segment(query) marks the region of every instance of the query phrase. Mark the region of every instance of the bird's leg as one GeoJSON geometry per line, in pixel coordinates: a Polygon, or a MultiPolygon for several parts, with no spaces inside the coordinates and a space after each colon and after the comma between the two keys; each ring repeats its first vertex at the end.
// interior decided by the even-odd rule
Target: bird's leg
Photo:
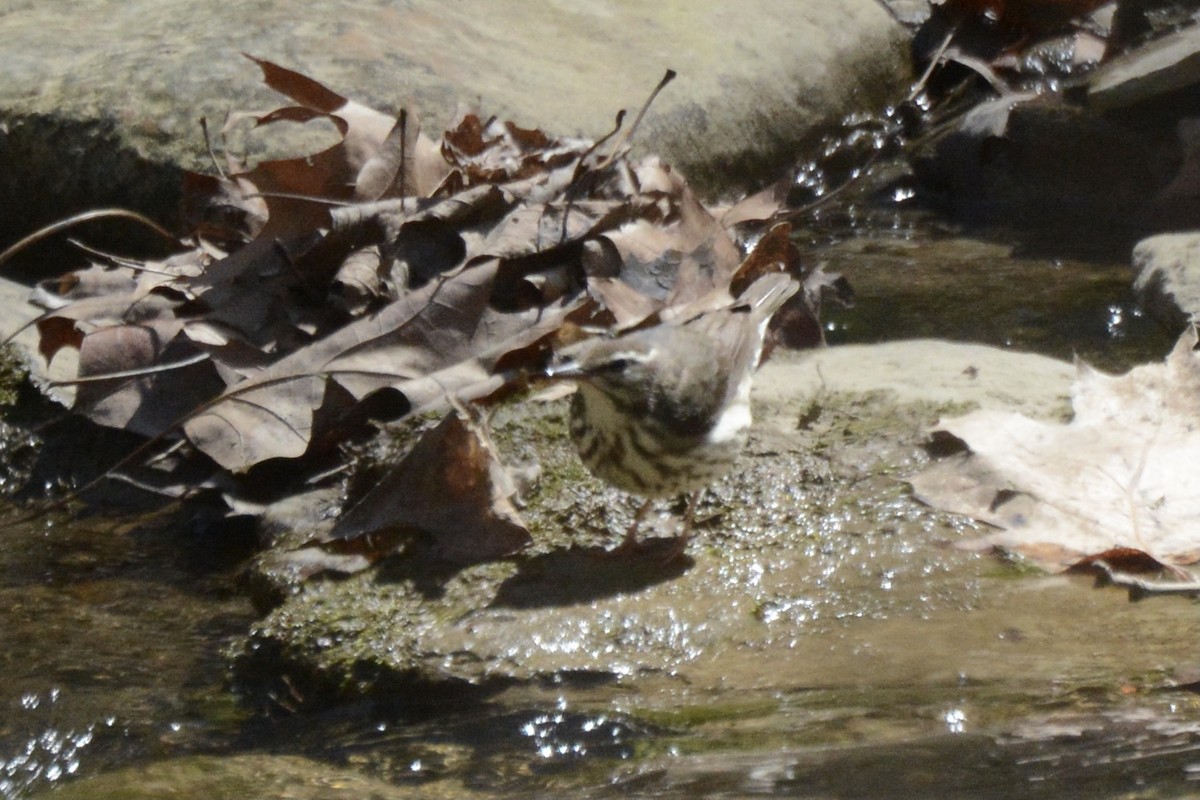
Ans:
{"type": "MultiPolygon", "coordinates": [[[[661,563],[668,564],[684,555],[694,521],[695,507],[699,499],[700,491],[688,494],[682,532],[668,542],[669,546],[662,550],[661,563]]],[[[652,500],[647,499],[639,508],[621,543],[608,553],[615,557],[629,557],[642,554],[647,550],[647,545],[637,538],[638,528],[652,505],[652,500]]],[[[654,548],[657,552],[661,548],[654,548]]]]}
{"type": "Polygon", "coordinates": [[[696,509],[700,497],[701,491],[695,491],[687,496],[684,516],[683,529],[678,537],[686,541],[690,537],[694,522],[696,509]]]}
{"type": "Polygon", "coordinates": [[[631,524],[627,530],[621,542],[611,553],[616,556],[630,555],[638,552],[642,546],[637,538],[637,530],[651,507],[652,499],[647,499],[638,509],[631,524]]]}
{"type": "Polygon", "coordinates": [[[696,490],[687,496],[682,530],[676,537],[666,561],[670,561],[682,556],[686,550],[687,545],[690,538],[695,516],[695,512],[701,492],[696,490]]]}

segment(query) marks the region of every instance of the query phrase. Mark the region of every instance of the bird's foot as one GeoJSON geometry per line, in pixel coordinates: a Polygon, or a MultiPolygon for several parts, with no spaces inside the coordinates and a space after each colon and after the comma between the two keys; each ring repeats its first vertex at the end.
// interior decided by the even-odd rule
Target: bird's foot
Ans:
{"type": "Polygon", "coordinates": [[[664,565],[672,563],[684,557],[689,539],[687,534],[671,537],[657,537],[643,540],[626,536],[618,546],[605,552],[607,556],[615,559],[638,560],[653,560],[664,565]]]}

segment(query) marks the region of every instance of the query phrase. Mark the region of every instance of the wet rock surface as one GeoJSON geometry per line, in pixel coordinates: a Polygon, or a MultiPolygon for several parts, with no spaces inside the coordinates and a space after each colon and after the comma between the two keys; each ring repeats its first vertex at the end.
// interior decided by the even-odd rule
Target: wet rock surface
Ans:
{"type": "Polygon", "coordinates": [[[1128,110],[1141,104],[1167,98],[1200,82],[1200,30],[1193,26],[1164,36],[1141,48],[1108,62],[1088,83],[1088,104],[1099,111],[1128,110]]]}
{"type": "Polygon", "coordinates": [[[1135,277],[1135,288],[1146,308],[1171,329],[1182,329],[1200,310],[1200,233],[1187,232],[1157,235],[1143,240],[1134,248],[1132,260],[1135,277]]]}
{"type": "Polygon", "coordinates": [[[297,800],[358,800],[365,797],[388,800],[455,796],[431,791],[429,787],[415,789],[395,786],[351,770],[332,767],[328,764],[291,756],[248,755],[231,758],[219,758],[202,756],[156,762],[109,773],[63,787],[46,796],[95,800],[122,798],[126,800],[164,800],[171,798],[219,797],[285,797],[297,800]]]}
{"type": "Polygon", "coordinates": [[[546,478],[527,500],[534,545],[510,559],[456,569],[423,562],[419,555],[397,556],[346,580],[315,580],[277,593],[287,598],[256,627],[237,659],[247,681],[283,674],[312,702],[365,695],[404,703],[416,686],[471,686],[494,690],[517,683],[659,678],[708,691],[762,688],[799,679],[780,670],[799,640],[842,618],[922,614],[977,604],[978,590],[960,578],[976,556],[941,545],[970,535],[963,522],[918,505],[902,481],[925,462],[925,430],[944,412],[978,406],[1011,407],[1050,418],[1062,414],[1073,366],[1042,357],[930,340],[786,355],[765,365],[757,382],[755,435],[736,471],[706,494],[685,558],[666,562],[679,511],[670,508],[647,531],[647,552],[624,558],[610,555],[637,503],[599,484],[582,470],[565,437],[563,403],[496,419],[496,434],[501,451],[514,458],[540,457],[546,478]],[[916,591],[877,592],[879,580],[916,591]]]}
{"type": "MultiPolygon", "coordinates": [[[[278,102],[242,51],[304,72],[346,95],[391,112],[410,104],[435,133],[448,123],[459,103],[478,104],[488,113],[557,134],[599,138],[608,132],[619,109],[637,110],[668,67],[680,76],[655,103],[636,139],[645,152],[659,153],[711,191],[770,181],[795,158],[800,142],[850,112],[878,109],[909,80],[904,29],[873,0],[796,3],[771,0],[738,6],[600,3],[576,4],[381,2],[374,0],[321,4],[268,0],[220,7],[184,2],[72,2],[55,4],[7,3],[0,14],[0,57],[7,67],[0,93],[0,204],[8,209],[0,236],[9,240],[75,210],[115,203],[169,218],[178,203],[178,169],[212,169],[198,121],[206,116],[215,135],[230,110],[263,110],[278,102]]],[[[261,141],[232,141],[261,157],[261,141]]]]}

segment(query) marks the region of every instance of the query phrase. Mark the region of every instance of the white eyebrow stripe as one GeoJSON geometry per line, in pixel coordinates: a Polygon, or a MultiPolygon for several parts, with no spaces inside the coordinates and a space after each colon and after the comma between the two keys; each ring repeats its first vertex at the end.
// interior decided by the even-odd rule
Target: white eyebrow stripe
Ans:
{"type": "Polygon", "coordinates": [[[647,362],[654,358],[657,352],[657,348],[652,348],[648,351],[632,350],[625,350],[613,352],[609,357],[609,361],[618,360],[626,360],[638,362],[647,362]]]}

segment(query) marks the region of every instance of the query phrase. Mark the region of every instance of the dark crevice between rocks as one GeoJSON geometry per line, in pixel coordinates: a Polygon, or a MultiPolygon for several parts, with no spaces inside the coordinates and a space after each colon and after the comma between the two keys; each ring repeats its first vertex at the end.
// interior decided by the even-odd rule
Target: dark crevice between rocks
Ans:
{"type": "Polygon", "coordinates": [[[517,684],[513,679],[496,677],[480,683],[449,679],[433,681],[414,670],[391,669],[377,662],[365,660],[332,671],[313,668],[311,657],[290,653],[285,645],[274,639],[258,638],[251,645],[232,654],[232,674],[236,676],[233,688],[248,705],[268,714],[286,714],[317,711],[340,705],[368,702],[376,709],[408,715],[449,711],[481,704],[498,693],[517,684]]]}
{"type": "MultiPolygon", "coordinates": [[[[148,159],[122,139],[115,119],[83,120],[48,115],[11,113],[0,116],[0,166],[0,250],[45,226],[80,212],[107,207],[120,207],[140,212],[168,229],[178,230],[182,171],[173,165],[148,159]]],[[[2,268],[4,277],[28,282],[57,274],[80,262],[80,252],[67,241],[68,236],[83,240],[92,246],[132,257],[165,255],[163,239],[130,220],[111,219],[87,223],[35,246],[2,268]]]]}

